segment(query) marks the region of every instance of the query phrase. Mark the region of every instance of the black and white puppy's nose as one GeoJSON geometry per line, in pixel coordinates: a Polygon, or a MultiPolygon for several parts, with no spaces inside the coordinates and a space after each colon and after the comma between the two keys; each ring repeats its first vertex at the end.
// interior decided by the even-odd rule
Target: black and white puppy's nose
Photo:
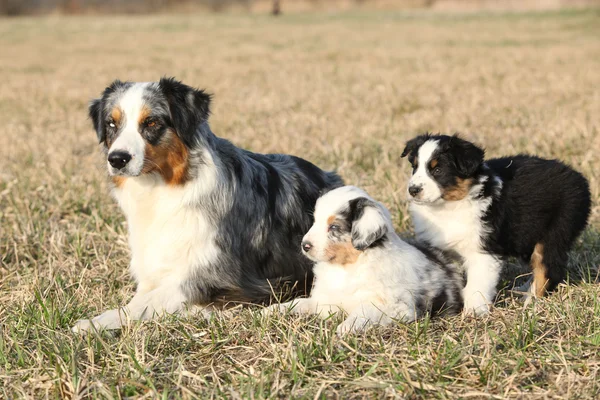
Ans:
{"type": "Polygon", "coordinates": [[[408,190],[410,195],[414,197],[419,194],[422,190],[422,186],[418,186],[414,185],[413,186],[409,186],[408,190]]]}
{"type": "Polygon", "coordinates": [[[301,246],[304,252],[309,252],[312,248],[313,247],[311,243],[307,241],[303,241],[301,244],[301,246]]]}
{"type": "Polygon", "coordinates": [[[111,166],[119,170],[125,167],[132,157],[129,153],[122,151],[114,151],[108,155],[108,161],[111,166]]]}

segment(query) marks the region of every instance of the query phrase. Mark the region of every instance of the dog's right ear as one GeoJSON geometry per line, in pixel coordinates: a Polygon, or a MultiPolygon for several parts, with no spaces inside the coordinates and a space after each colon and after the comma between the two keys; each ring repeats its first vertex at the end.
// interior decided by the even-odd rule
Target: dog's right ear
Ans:
{"type": "Polygon", "coordinates": [[[104,126],[104,121],[102,108],[102,99],[97,98],[91,101],[89,105],[89,116],[91,119],[100,144],[106,141],[106,134],[104,126]]]}
{"type": "Polygon", "coordinates": [[[352,228],[351,237],[353,247],[362,251],[372,246],[385,236],[388,231],[387,219],[378,205],[373,201],[364,197],[360,197],[349,201],[349,212],[352,223],[352,228]]]}
{"type": "Polygon", "coordinates": [[[211,95],[202,90],[193,88],[182,83],[174,78],[163,77],[159,82],[159,85],[168,102],[169,110],[173,125],[177,134],[186,144],[191,145],[195,134],[199,124],[203,123],[208,119],[210,112],[211,95]]]}

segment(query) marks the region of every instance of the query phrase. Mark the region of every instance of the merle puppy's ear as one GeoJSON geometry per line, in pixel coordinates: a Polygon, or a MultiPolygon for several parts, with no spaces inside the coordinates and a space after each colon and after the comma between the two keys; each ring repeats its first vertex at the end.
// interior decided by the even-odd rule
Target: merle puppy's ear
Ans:
{"type": "Polygon", "coordinates": [[[462,178],[467,178],[474,175],[484,161],[485,152],[483,149],[468,141],[464,140],[455,134],[448,143],[449,150],[453,153],[458,171],[462,178]]]}
{"type": "Polygon", "coordinates": [[[173,78],[163,77],[159,82],[159,86],[168,101],[169,110],[174,128],[176,132],[185,143],[190,144],[196,132],[198,125],[204,122],[208,119],[210,112],[210,107],[211,95],[202,90],[196,89],[186,85],[173,78]]]}
{"type": "Polygon", "coordinates": [[[353,247],[361,251],[370,247],[386,235],[388,231],[388,227],[385,216],[379,206],[374,202],[364,197],[360,197],[349,201],[349,213],[352,224],[351,239],[353,247]]]}
{"type": "Polygon", "coordinates": [[[106,138],[106,133],[104,109],[107,100],[113,93],[125,85],[126,84],[117,79],[111,83],[108,87],[106,87],[102,93],[101,98],[94,99],[90,102],[88,110],[89,116],[93,123],[94,128],[96,131],[99,143],[105,142],[106,138]]]}

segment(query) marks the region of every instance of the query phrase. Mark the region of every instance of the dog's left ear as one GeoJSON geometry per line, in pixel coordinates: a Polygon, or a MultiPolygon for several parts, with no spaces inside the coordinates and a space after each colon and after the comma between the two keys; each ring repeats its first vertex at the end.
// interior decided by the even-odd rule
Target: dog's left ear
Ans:
{"type": "Polygon", "coordinates": [[[351,239],[353,247],[361,251],[369,248],[385,236],[388,231],[388,227],[385,216],[379,206],[371,200],[364,197],[360,197],[349,201],[350,218],[352,222],[352,226],[351,239]]]}
{"type": "Polygon", "coordinates": [[[473,176],[484,161],[485,151],[481,148],[470,142],[462,139],[455,134],[449,141],[448,145],[454,155],[458,171],[462,178],[468,178],[473,176]]]}
{"type": "Polygon", "coordinates": [[[159,82],[159,86],[168,101],[169,110],[173,124],[177,134],[187,144],[191,145],[194,136],[199,125],[208,119],[210,112],[210,107],[211,95],[202,90],[196,89],[186,85],[172,77],[163,77],[159,82]]]}

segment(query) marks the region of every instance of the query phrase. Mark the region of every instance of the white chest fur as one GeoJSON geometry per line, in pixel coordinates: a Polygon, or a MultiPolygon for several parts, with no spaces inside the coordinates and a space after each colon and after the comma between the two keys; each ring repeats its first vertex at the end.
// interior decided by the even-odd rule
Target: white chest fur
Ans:
{"type": "Polygon", "coordinates": [[[192,188],[167,186],[156,177],[149,176],[132,179],[127,179],[121,188],[116,188],[113,193],[127,218],[129,233],[129,242],[132,254],[131,271],[139,286],[139,290],[145,291],[167,282],[177,284],[186,280],[196,269],[215,261],[218,254],[214,241],[216,229],[198,208],[187,205],[184,200],[192,188]]]}
{"type": "Polygon", "coordinates": [[[418,239],[426,241],[435,246],[447,249],[454,249],[463,255],[479,251],[482,244],[481,238],[486,232],[481,219],[490,204],[490,200],[474,200],[467,198],[459,201],[447,202],[437,205],[424,205],[411,203],[409,207],[415,230],[418,239]]]}

